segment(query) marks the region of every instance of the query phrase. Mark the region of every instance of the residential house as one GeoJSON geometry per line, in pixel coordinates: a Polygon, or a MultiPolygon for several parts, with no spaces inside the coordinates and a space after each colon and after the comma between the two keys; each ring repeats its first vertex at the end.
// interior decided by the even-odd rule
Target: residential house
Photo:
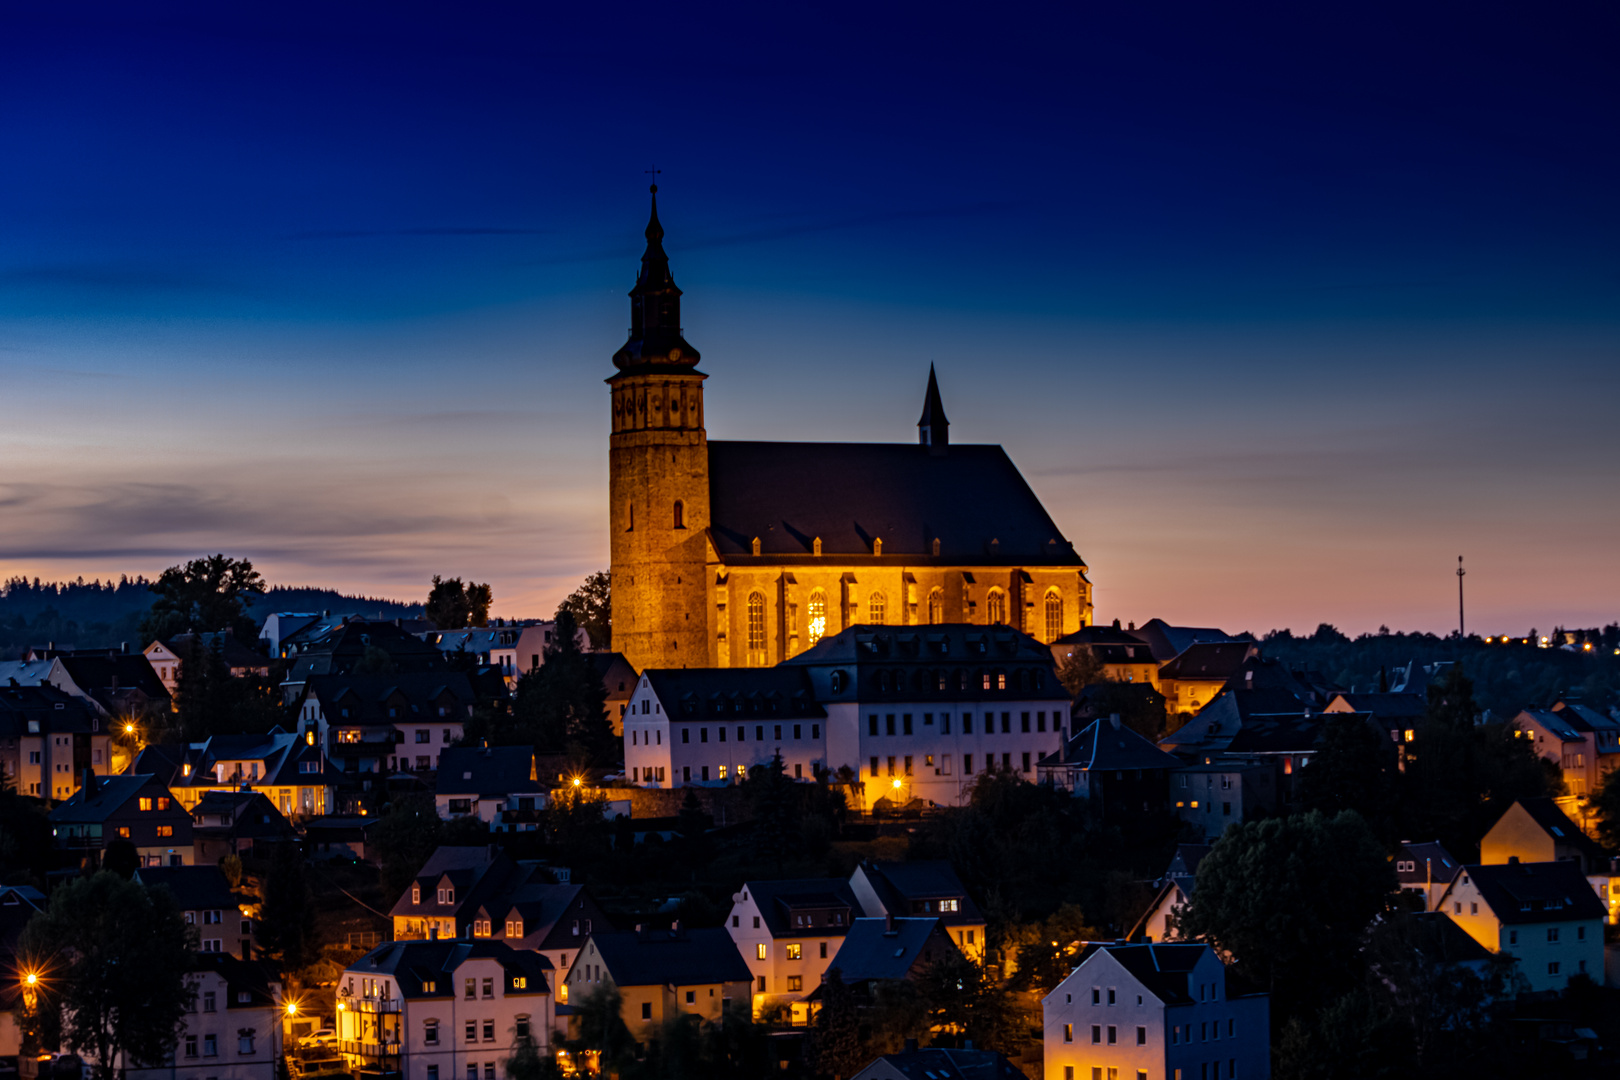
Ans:
{"type": "Polygon", "coordinates": [[[336,622],[327,617],[314,622],[282,640],[281,655],[292,662],[282,686],[284,703],[292,704],[299,701],[309,680],[317,676],[351,675],[367,656],[385,655],[396,673],[402,676],[449,670],[449,661],[437,647],[422,640],[403,626],[401,620],[367,620],[352,616],[344,616],[336,622]]]}
{"type": "MultiPolygon", "coordinates": [[[[44,894],[31,886],[0,886],[0,971],[22,975],[24,970],[19,966],[17,947],[27,922],[47,904],[44,894]]],[[[23,999],[23,984],[21,979],[13,977],[0,980],[0,1057],[16,1057],[22,1050],[23,1032],[18,1020],[27,1004],[23,999]]]]}
{"type": "Polygon", "coordinates": [[[426,773],[437,769],[439,753],[460,739],[477,698],[468,674],[454,670],[382,675],[310,675],[298,707],[299,723],[314,725],[320,746],[345,775],[373,777],[395,772],[426,773]]]}
{"type": "Polygon", "coordinates": [[[566,976],[568,999],[576,1010],[581,1000],[609,985],[618,988],[622,1018],[634,1037],[643,1040],[675,1016],[690,1015],[715,1023],[730,1013],[747,1017],[752,974],[725,929],[686,929],[677,924],[669,930],[640,927],[634,932],[593,933],[566,976]]]}
{"type": "Polygon", "coordinates": [[[51,801],[69,798],[78,785],[79,778],[88,772],[105,777],[111,774],[111,736],[102,723],[102,716],[92,703],[48,683],[25,685],[15,681],[0,687],[0,770],[18,792],[51,801]]]}
{"type": "Polygon", "coordinates": [[[622,736],[624,720],[630,700],[638,681],[637,673],[621,652],[596,652],[590,654],[587,659],[602,682],[605,694],[605,711],[613,726],[615,736],[622,736]]]}
{"type": "Polygon", "coordinates": [[[1168,942],[1180,939],[1172,924],[1172,915],[1188,903],[1195,889],[1197,867],[1211,849],[1211,845],[1183,843],[1178,845],[1166,870],[1159,883],[1159,890],[1147,909],[1128,933],[1125,939],[1134,943],[1168,942]]]}
{"type": "Polygon", "coordinates": [[[337,990],[335,1047],[353,1072],[396,1076],[404,1080],[495,1080],[506,1075],[504,1065],[518,1047],[530,1042],[546,1057],[552,1053],[556,1015],[550,966],[543,956],[496,941],[394,941],[380,945],[342,972],[337,990]]]}
{"type": "MultiPolygon", "coordinates": [[[[827,968],[828,972],[837,969],[842,982],[866,996],[874,983],[915,980],[935,964],[961,954],[950,932],[938,917],[898,917],[888,915],[880,918],[857,918],[852,924],[827,968]]],[[[822,996],[819,989],[812,997],[818,1003],[822,996]]]]}
{"type": "Polygon", "coordinates": [[[143,654],[171,696],[178,690],[181,664],[190,658],[194,648],[200,658],[206,659],[218,643],[223,662],[232,678],[270,677],[271,660],[237,639],[231,630],[198,634],[186,633],[166,641],[154,641],[143,650],[143,654]]]}
{"type": "Polygon", "coordinates": [[[1500,864],[1516,861],[1524,863],[1569,861],[1578,867],[1606,909],[1608,922],[1620,921],[1620,871],[1615,860],[1593,841],[1548,796],[1519,799],[1507,809],[1481,840],[1481,863],[1500,864]]]}
{"type": "Polygon", "coordinates": [[[1576,974],[1602,981],[1604,960],[1603,929],[1606,912],[1575,861],[1515,862],[1497,865],[1464,865],[1441,897],[1436,909],[1445,913],[1485,948],[1516,957],[1529,991],[1562,991],[1576,974]]]}
{"type": "Polygon", "coordinates": [[[754,978],[754,1018],[779,1005],[789,1005],[791,1022],[799,1026],[809,1021],[808,995],[815,990],[861,908],[848,882],[837,878],[747,882],[734,897],[726,928],[754,978]]]}
{"type": "Polygon", "coordinates": [[[1620,719],[1611,713],[1605,713],[1576,701],[1561,700],[1553,704],[1551,711],[1566,718],[1568,722],[1589,733],[1589,745],[1596,769],[1588,778],[1587,792],[1594,792],[1606,774],[1620,765],[1620,719]]]}
{"type": "Polygon", "coordinates": [[[167,1062],[152,1067],[125,1062],[118,1072],[129,1080],[276,1080],[283,1053],[282,1037],[284,1009],[281,984],[276,976],[260,963],[242,960],[223,952],[196,953],[187,978],[194,985],[197,994],[192,1009],[185,1014],[174,1050],[167,1062]]]}
{"type": "Polygon", "coordinates": [[[253,924],[223,873],[214,865],[142,867],[136,874],[137,880],[151,888],[165,887],[172,893],[186,923],[197,929],[199,951],[205,953],[230,953],[244,960],[252,960],[253,924]]]}
{"type": "Polygon", "coordinates": [[[849,883],[865,917],[937,917],[961,952],[980,963],[985,962],[986,920],[949,863],[944,860],[925,860],[910,862],[883,862],[867,860],[860,863],[852,873],[849,883]]]}
{"type": "Polygon", "coordinates": [[[1090,947],[1075,970],[1043,999],[1044,1075],[1050,1080],[1090,1080],[1095,1077],[1123,1080],[1212,1079],[1265,1080],[1271,1074],[1269,996],[1249,987],[1229,972],[1213,949],[1202,943],[1105,945],[1090,947]]]}
{"type": "Polygon", "coordinates": [[[1250,636],[1235,637],[1217,628],[1175,626],[1155,617],[1140,627],[1131,622],[1126,629],[1127,633],[1148,644],[1157,663],[1163,665],[1184,653],[1194,645],[1240,641],[1253,641],[1250,636]]]}
{"type": "Polygon", "coordinates": [[[195,807],[208,792],[250,790],[264,794],[284,817],[300,819],[331,813],[341,775],[321,749],[312,725],[297,733],[282,732],[278,727],[263,735],[215,735],[201,743],[144,747],[135,766],[167,773],[169,786],[188,808],[195,807]]]}
{"type": "Polygon", "coordinates": [[[1096,720],[1064,742],[1061,748],[1037,761],[1038,782],[1064,789],[1076,797],[1089,799],[1108,820],[1163,809],[1170,798],[1170,774],[1184,765],[1180,759],[1157,748],[1151,741],[1122,724],[1117,713],[1104,720],[1096,720]]]}
{"type": "Polygon", "coordinates": [[[1232,675],[1240,671],[1247,660],[1258,655],[1258,647],[1251,641],[1225,641],[1193,644],[1159,669],[1156,687],[1165,697],[1168,710],[1173,713],[1195,714],[1225,687],[1232,675]]]}
{"type": "Polygon", "coordinates": [[[1577,800],[1595,793],[1603,778],[1620,763],[1620,722],[1588,707],[1560,702],[1551,709],[1524,709],[1511,722],[1517,736],[1532,740],[1537,755],[1557,764],[1569,795],[1577,800]]]}
{"type": "Polygon", "coordinates": [[[491,895],[497,882],[510,872],[511,860],[487,847],[464,847],[440,846],[429,858],[391,911],[395,939],[454,939],[461,936],[462,914],[475,900],[481,885],[483,895],[491,895]]]}
{"type": "Polygon", "coordinates": [[[1170,777],[1170,794],[1177,817],[1200,830],[1204,841],[1212,843],[1230,826],[1274,812],[1278,804],[1278,778],[1274,763],[1224,756],[1212,757],[1209,763],[1183,766],[1170,777]]]}
{"type": "Polygon", "coordinates": [[[1398,885],[1402,892],[1421,900],[1421,911],[1435,912],[1440,898],[1460,868],[1460,864],[1437,842],[1414,843],[1402,842],[1395,866],[1398,885]]]}
{"type": "Polygon", "coordinates": [[[209,790],[192,806],[194,847],[198,863],[214,865],[225,855],[268,858],[274,845],[296,841],[297,835],[292,825],[263,792],[250,790],[209,790]]]}
{"type": "Polygon", "coordinates": [[[881,1055],[856,1074],[851,1080],[996,1080],[1028,1080],[1027,1076],[1000,1053],[983,1049],[935,1047],[917,1049],[914,1040],[907,1040],[908,1045],[901,1052],[881,1055]]]}
{"type": "Polygon", "coordinates": [[[1150,686],[1156,690],[1160,661],[1155,658],[1152,646],[1135,633],[1122,630],[1117,626],[1091,625],[1052,641],[1050,646],[1054,661],[1059,667],[1080,650],[1087,650],[1101,667],[1103,676],[1113,682],[1150,686]]]}
{"type": "Polygon", "coordinates": [[[103,779],[86,773],[78,791],[51,811],[49,817],[57,849],[79,858],[89,869],[98,867],[108,844],[123,839],[135,846],[142,867],[194,865],[191,816],[177,798],[151,774],[126,774],[103,779]]]}
{"type": "Polygon", "coordinates": [[[43,648],[30,648],[25,655],[25,661],[57,659],[73,683],[95,702],[105,716],[120,721],[127,717],[139,717],[153,713],[165,714],[171,710],[170,695],[142,654],[128,652],[127,645],[114,649],[63,650],[54,648],[54,644],[43,648]]]}
{"type": "Polygon", "coordinates": [[[436,776],[435,800],[439,818],[446,820],[460,817],[473,816],[493,825],[502,810],[540,810],[547,804],[550,785],[538,780],[533,747],[486,747],[451,747],[441,751],[436,776]]]}
{"type": "MultiPolygon", "coordinates": [[[[299,632],[315,625],[323,619],[322,613],[275,612],[267,616],[261,628],[260,640],[266,644],[272,657],[284,658],[287,654],[282,643],[299,632]]],[[[340,624],[342,619],[332,621],[330,612],[326,612],[324,616],[329,626],[340,624]]]]}
{"type": "Polygon", "coordinates": [[[731,784],[746,778],[749,769],[781,755],[789,777],[811,780],[827,764],[826,711],[815,699],[810,676],[804,669],[781,666],[772,668],[653,669],[643,672],[632,693],[623,723],[625,766],[631,782],[645,786],[665,788],[731,784]]]}

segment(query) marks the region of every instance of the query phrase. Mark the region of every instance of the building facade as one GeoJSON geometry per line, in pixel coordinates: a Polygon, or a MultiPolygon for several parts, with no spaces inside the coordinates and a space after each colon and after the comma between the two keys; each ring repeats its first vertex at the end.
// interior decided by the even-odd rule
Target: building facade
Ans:
{"type": "Polygon", "coordinates": [[[1573,976],[1582,975],[1602,982],[1604,960],[1603,927],[1607,911],[1573,861],[1463,866],[1437,902],[1436,910],[1444,913],[1487,950],[1514,956],[1529,991],[1563,991],[1573,976]]]}
{"type": "Polygon", "coordinates": [[[1086,567],[1000,446],[952,446],[937,383],[931,371],[917,445],[711,442],[706,437],[700,354],[681,336],[680,299],[664,248],[655,192],[646,248],[632,292],[630,339],[612,358],[618,372],[611,377],[610,510],[614,643],[634,668],[769,667],[813,647],[821,638],[858,624],[922,625],[955,622],[1010,626],[1050,642],[1091,622],[1092,598],[1086,567]]]}

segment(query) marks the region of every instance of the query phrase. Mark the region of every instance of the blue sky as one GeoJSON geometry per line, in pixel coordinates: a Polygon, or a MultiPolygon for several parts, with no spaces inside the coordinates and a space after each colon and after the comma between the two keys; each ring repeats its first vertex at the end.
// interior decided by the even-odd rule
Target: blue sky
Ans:
{"type": "Polygon", "coordinates": [[[249,555],[274,580],[412,597],[434,572],[492,581],[500,614],[541,614],[606,555],[606,374],[624,332],[653,166],[689,339],[704,352],[711,437],[912,440],[928,363],[937,363],[955,439],[1003,442],[1093,568],[1099,618],[1163,618],[1237,628],[1453,626],[1456,554],[1469,556],[1471,628],[1488,633],[1617,618],[1615,402],[1620,401],[1620,215],[1616,208],[1617,15],[1595,4],[1508,8],[1377,6],[770,7],[348,5],[7,5],[0,22],[0,346],[0,574],[147,574],[204,550],[249,555]]]}

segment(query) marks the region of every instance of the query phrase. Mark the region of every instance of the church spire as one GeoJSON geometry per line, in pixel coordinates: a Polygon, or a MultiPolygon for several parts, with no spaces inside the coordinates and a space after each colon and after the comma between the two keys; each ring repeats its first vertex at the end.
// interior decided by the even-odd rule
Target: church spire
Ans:
{"type": "Polygon", "coordinates": [[[620,371],[690,370],[698,363],[700,356],[681,336],[680,315],[681,290],[675,285],[662,243],[665,233],[658,218],[656,200],[657,184],[650,185],[652,200],[650,219],[645,231],[647,243],[636,284],[629,294],[632,304],[632,323],[628,341],[612,358],[620,371]]]}
{"type": "Polygon", "coordinates": [[[933,364],[931,362],[923,412],[918,424],[920,444],[928,448],[935,454],[945,454],[949,441],[948,432],[949,424],[944,411],[933,364]]]}

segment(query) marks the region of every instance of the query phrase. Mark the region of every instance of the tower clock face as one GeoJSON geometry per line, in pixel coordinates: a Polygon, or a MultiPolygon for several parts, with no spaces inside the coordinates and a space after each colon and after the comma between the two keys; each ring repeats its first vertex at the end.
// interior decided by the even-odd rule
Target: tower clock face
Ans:
{"type": "Polygon", "coordinates": [[[682,350],[678,347],[670,349],[669,356],[671,360],[678,360],[682,354],[682,350]]]}

